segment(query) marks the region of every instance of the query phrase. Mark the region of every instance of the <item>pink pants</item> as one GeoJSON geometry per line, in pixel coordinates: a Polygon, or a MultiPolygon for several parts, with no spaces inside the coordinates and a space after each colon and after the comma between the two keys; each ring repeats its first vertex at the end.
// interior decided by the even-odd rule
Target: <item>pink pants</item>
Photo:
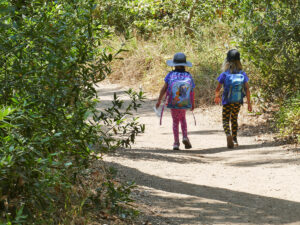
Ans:
{"type": "Polygon", "coordinates": [[[179,122],[181,123],[181,127],[183,138],[187,138],[187,131],[186,114],[186,109],[171,109],[171,113],[173,121],[173,128],[174,140],[174,144],[179,144],[179,122]]]}

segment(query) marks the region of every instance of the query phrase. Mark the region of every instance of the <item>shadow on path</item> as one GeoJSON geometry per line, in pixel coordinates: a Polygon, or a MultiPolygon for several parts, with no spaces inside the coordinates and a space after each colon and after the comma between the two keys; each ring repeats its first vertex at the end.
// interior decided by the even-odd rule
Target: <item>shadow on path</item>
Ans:
{"type": "Polygon", "coordinates": [[[240,126],[239,127],[239,136],[255,136],[270,132],[271,131],[273,131],[269,123],[263,122],[265,123],[260,123],[255,125],[243,124],[240,126]]]}
{"type": "MultiPolygon", "coordinates": [[[[218,154],[216,153],[238,150],[246,150],[251,149],[255,150],[259,148],[265,148],[267,145],[246,145],[240,147],[236,149],[229,149],[225,147],[214,148],[198,150],[184,150],[176,151],[158,148],[153,148],[141,149],[137,148],[129,149],[120,149],[115,152],[110,154],[114,157],[131,159],[136,160],[142,160],[153,161],[157,162],[160,161],[176,163],[182,164],[183,163],[208,163],[213,160],[214,161],[223,161],[225,157],[219,156],[207,157],[206,155],[218,154]]],[[[238,167],[253,167],[263,165],[272,165],[272,167],[281,167],[280,164],[293,164],[300,165],[300,158],[288,158],[290,159],[278,158],[283,156],[279,154],[277,158],[273,157],[269,157],[268,159],[261,160],[257,159],[252,161],[248,160],[242,161],[232,162],[226,165],[238,167]]],[[[260,155],[276,153],[277,150],[271,149],[259,151],[256,154],[260,155]]]]}
{"type": "MultiPolygon", "coordinates": [[[[277,146],[272,142],[267,142],[265,143],[259,144],[245,145],[241,145],[237,148],[229,149],[226,147],[217,147],[198,149],[200,148],[194,148],[190,150],[187,150],[183,149],[178,151],[174,151],[170,149],[152,148],[143,148],[141,149],[135,148],[123,150],[118,150],[117,154],[121,154],[119,155],[123,157],[126,157],[127,151],[129,155],[130,153],[131,152],[140,153],[140,156],[134,156],[137,158],[143,157],[143,154],[148,155],[146,154],[151,154],[151,157],[153,157],[153,154],[162,154],[174,156],[175,155],[194,155],[196,154],[203,155],[202,157],[207,154],[215,154],[225,152],[237,151],[246,150],[252,150],[250,149],[257,150],[263,148],[277,146]]],[[[267,154],[275,151],[271,150],[265,150],[258,153],[261,154],[267,154]]],[[[158,158],[163,156],[160,156],[156,159],[160,160],[164,160],[163,159],[158,158]]]]}
{"type": "MultiPolygon", "coordinates": [[[[200,130],[196,131],[189,131],[188,134],[191,135],[209,135],[222,134],[224,133],[223,130],[200,130]]],[[[162,135],[173,135],[173,133],[171,132],[166,132],[162,133],[162,135]]]]}
{"type": "Polygon", "coordinates": [[[281,167],[280,164],[293,164],[300,165],[300,159],[298,158],[292,158],[288,159],[277,159],[259,160],[248,161],[233,163],[227,164],[231,166],[242,167],[253,167],[263,165],[272,165],[272,167],[277,168],[277,167],[281,167]]]}
{"type": "Polygon", "coordinates": [[[169,220],[174,221],[172,224],[202,224],[208,223],[219,224],[225,224],[229,223],[236,224],[242,223],[251,224],[280,224],[289,223],[300,224],[300,203],[291,201],[268,197],[236,191],[223,188],[213,187],[188,183],[181,181],[164,178],[144,173],[134,168],[127,167],[116,163],[108,163],[112,166],[116,167],[122,174],[126,174],[126,180],[135,180],[137,185],[145,186],[167,192],[188,195],[187,197],[177,198],[155,196],[154,194],[150,197],[154,200],[153,205],[164,207],[167,205],[173,205],[172,211],[172,215],[181,214],[189,215],[185,218],[174,218],[174,216],[167,216],[169,220]],[[167,204],[166,201],[174,203],[172,204],[167,204]]]}
{"type": "Polygon", "coordinates": [[[190,154],[186,154],[186,152],[182,151],[165,150],[159,149],[151,149],[147,148],[149,149],[123,149],[119,150],[114,153],[112,153],[113,157],[125,158],[132,159],[140,160],[155,161],[162,161],[182,164],[183,163],[207,163],[203,160],[204,156],[201,155],[196,153],[190,154]],[[185,156],[187,157],[182,157],[185,156]]]}

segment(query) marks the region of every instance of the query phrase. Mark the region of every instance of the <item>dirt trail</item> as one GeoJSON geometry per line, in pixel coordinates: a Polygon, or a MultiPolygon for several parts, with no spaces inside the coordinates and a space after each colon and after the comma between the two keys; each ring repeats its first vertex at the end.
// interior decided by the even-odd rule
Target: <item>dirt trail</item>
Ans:
{"type": "MultiPolygon", "coordinates": [[[[132,149],[118,151],[114,154],[105,156],[104,160],[116,166],[122,175],[128,180],[135,180],[138,186],[135,194],[142,211],[151,224],[288,224],[300,224],[300,155],[293,151],[288,151],[281,146],[276,146],[271,136],[258,137],[260,127],[252,127],[252,132],[246,129],[239,131],[239,139],[240,147],[235,149],[227,149],[220,119],[221,113],[221,107],[213,107],[207,110],[196,110],[195,114],[198,125],[194,125],[191,112],[187,114],[189,137],[193,146],[192,150],[185,150],[182,146],[180,151],[171,151],[173,140],[171,125],[171,119],[169,111],[165,113],[162,126],[159,126],[159,120],[153,112],[154,100],[148,100],[139,113],[140,121],[146,124],[146,132],[138,137],[132,149]]],[[[120,87],[113,85],[99,86],[99,93],[102,103],[108,103],[113,92],[120,92],[120,87]]],[[[242,112],[239,121],[240,126],[246,123],[246,112],[242,112]]]]}

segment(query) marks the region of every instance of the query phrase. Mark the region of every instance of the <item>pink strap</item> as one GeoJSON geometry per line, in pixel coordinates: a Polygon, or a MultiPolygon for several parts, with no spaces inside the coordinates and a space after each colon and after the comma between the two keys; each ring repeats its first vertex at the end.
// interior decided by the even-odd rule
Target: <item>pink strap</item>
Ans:
{"type": "Polygon", "coordinates": [[[162,119],[164,110],[167,100],[168,95],[166,95],[162,108],[160,119],[160,125],[162,125],[162,119]]]}

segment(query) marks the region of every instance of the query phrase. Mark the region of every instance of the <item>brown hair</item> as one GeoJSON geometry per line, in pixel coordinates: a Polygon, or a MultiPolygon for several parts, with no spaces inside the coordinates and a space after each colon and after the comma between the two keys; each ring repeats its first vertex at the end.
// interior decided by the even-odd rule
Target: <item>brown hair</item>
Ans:
{"type": "Polygon", "coordinates": [[[230,70],[230,73],[236,73],[240,71],[241,69],[242,71],[242,66],[240,60],[228,61],[226,58],[222,66],[222,71],[224,72],[228,70],[230,70]]]}
{"type": "Polygon", "coordinates": [[[177,69],[181,70],[185,70],[185,66],[175,66],[175,71],[177,69]]]}

